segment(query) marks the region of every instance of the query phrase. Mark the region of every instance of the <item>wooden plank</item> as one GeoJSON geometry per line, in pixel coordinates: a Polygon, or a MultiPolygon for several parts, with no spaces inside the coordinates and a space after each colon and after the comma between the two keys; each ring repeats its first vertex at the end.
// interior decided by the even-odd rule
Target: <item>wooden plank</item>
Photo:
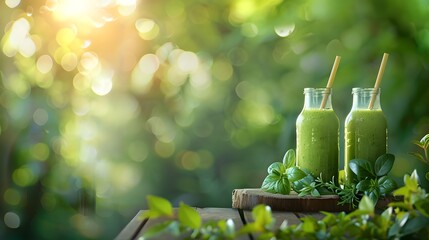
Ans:
{"type": "MultiPolygon", "coordinates": [[[[159,217],[161,218],[152,219],[148,219],[147,221],[141,229],[134,239],[138,239],[143,236],[146,231],[152,227],[165,221],[170,219],[163,217],[159,217]]],[[[149,239],[154,240],[165,240],[178,239],[182,239],[186,237],[187,235],[180,236],[178,237],[174,236],[167,232],[165,233],[161,233],[160,235],[154,236],[149,239]]],[[[174,216],[177,216],[177,208],[175,208],[173,209],[174,213],[174,216]]]]}
{"type": "Polygon", "coordinates": [[[338,205],[339,196],[335,195],[323,195],[319,197],[306,196],[300,197],[296,194],[285,195],[268,193],[260,189],[235,189],[232,194],[232,207],[241,209],[250,210],[258,204],[264,204],[270,206],[273,211],[305,212],[313,212],[326,211],[331,212],[350,211],[349,206],[342,206],[338,205]]]}
{"type": "Polygon", "coordinates": [[[299,212],[297,213],[296,213],[299,218],[301,218],[309,216],[315,218],[317,220],[322,220],[325,216],[324,214],[316,212],[299,212]]]}
{"type": "Polygon", "coordinates": [[[230,219],[233,220],[235,227],[236,230],[241,228],[243,225],[243,223],[239,214],[238,210],[229,208],[196,208],[202,219],[203,223],[206,223],[210,221],[214,221],[216,222],[220,220],[226,220],[230,219]]]}
{"type": "MultiPolygon", "coordinates": [[[[238,210],[237,209],[225,208],[196,208],[200,215],[204,224],[205,223],[212,221],[216,222],[222,220],[226,220],[231,219],[234,223],[235,229],[236,231],[243,227],[243,225],[244,225],[238,210]]],[[[235,239],[242,240],[247,240],[249,239],[248,235],[243,235],[245,236],[240,236],[235,239]]]]}
{"type": "MultiPolygon", "coordinates": [[[[273,210],[272,215],[275,220],[274,228],[276,229],[279,228],[283,221],[287,220],[289,226],[290,225],[298,224],[301,222],[299,218],[297,217],[295,213],[291,212],[274,211],[273,210]]],[[[252,217],[252,212],[248,210],[246,210],[242,212],[244,212],[244,215],[246,223],[254,222],[253,215],[252,217]]]]}
{"type": "Polygon", "coordinates": [[[144,212],[143,210],[140,210],[136,215],[125,227],[116,237],[115,240],[126,240],[133,239],[139,232],[144,225],[146,223],[147,219],[143,219],[142,216],[144,212]]]}

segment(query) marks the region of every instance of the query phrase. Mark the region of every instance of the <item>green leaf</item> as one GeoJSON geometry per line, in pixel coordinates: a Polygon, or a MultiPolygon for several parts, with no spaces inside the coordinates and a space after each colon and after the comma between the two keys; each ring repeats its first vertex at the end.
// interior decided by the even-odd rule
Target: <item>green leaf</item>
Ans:
{"type": "Polygon", "coordinates": [[[319,192],[315,187],[311,192],[311,196],[320,197],[321,196],[319,192]]]}
{"type": "Polygon", "coordinates": [[[293,166],[295,167],[291,167],[287,169],[286,168],[286,172],[287,178],[288,178],[290,182],[294,182],[299,180],[307,176],[307,174],[297,167],[293,166]]]}
{"type": "Polygon", "coordinates": [[[429,173],[428,171],[425,175],[425,177],[429,182],[429,173]]]}
{"type": "Polygon", "coordinates": [[[417,191],[418,187],[418,176],[416,171],[415,169],[411,175],[411,176],[406,174],[404,177],[404,183],[406,187],[410,190],[414,192],[417,191]]]}
{"type": "Polygon", "coordinates": [[[265,228],[269,226],[274,222],[274,218],[272,216],[271,208],[268,206],[261,204],[259,204],[252,209],[252,214],[255,224],[262,228],[265,228]]]}
{"type": "Polygon", "coordinates": [[[289,181],[287,178],[283,177],[283,178],[277,181],[275,187],[276,193],[284,194],[285,195],[289,194],[291,189],[289,181]]]}
{"type": "Polygon", "coordinates": [[[423,148],[428,148],[429,144],[429,134],[426,134],[420,141],[420,143],[425,147],[423,148]]]}
{"type": "Polygon", "coordinates": [[[361,181],[356,185],[356,189],[358,189],[360,191],[364,192],[369,190],[371,186],[371,181],[370,179],[366,179],[361,181]]]}
{"type": "Polygon", "coordinates": [[[276,189],[276,182],[280,180],[281,178],[280,176],[273,173],[271,173],[265,178],[262,184],[261,189],[268,192],[274,193],[276,192],[275,187],[276,189]]]}
{"type": "Polygon", "coordinates": [[[268,174],[274,174],[280,176],[284,173],[286,169],[282,163],[278,162],[275,162],[273,163],[269,166],[267,170],[268,172],[268,174]]]}
{"type": "Polygon", "coordinates": [[[302,230],[307,233],[313,233],[315,232],[317,227],[317,223],[316,219],[313,218],[308,216],[309,217],[305,217],[301,218],[302,224],[302,230]]]}
{"type": "Polygon", "coordinates": [[[429,217],[429,199],[427,196],[427,198],[420,200],[418,200],[415,204],[415,206],[420,213],[427,217],[429,217]]]}
{"type": "Polygon", "coordinates": [[[255,222],[250,222],[252,223],[248,223],[242,227],[240,229],[238,233],[240,235],[252,233],[254,233],[260,232],[264,229],[255,222]]]}
{"type": "Polygon", "coordinates": [[[382,195],[386,195],[390,193],[397,188],[397,184],[395,180],[387,176],[383,176],[378,180],[378,184],[380,189],[380,194],[382,195]]]}
{"type": "Polygon", "coordinates": [[[298,192],[298,193],[302,191],[303,188],[311,184],[311,182],[314,182],[315,180],[315,179],[311,174],[307,174],[305,177],[297,181],[292,181],[292,187],[294,190],[294,191],[298,192]]]}
{"type": "Polygon", "coordinates": [[[424,158],[422,154],[415,152],[410,152],[411,156],[412,155],[421,161],[424,161],[424,158]]]}
{"type": "Polygon", "coordinates": [[[349,162],[349,166],[352,171],[357,175],[358,180],[362,180],[368,177],[371,178],[375,177],[375,176],[372,165],[368,160],[362,159],[354,159],[349,162]]]}
{"type": "Polygon", "coordinates": [[[409,191],[408,187],[404,186],[403,187],[396,189],[393,193],[394,196],[404,196],[405,198],[409,197],[410,192],[409,191]]]}
{"type": "Polygon", "coordinates": [[[409,235],[414,234],[418,232],[429,225],[429,218],[427,218],[423,216],[420,215],[419,217],[413,218],[408,219],[408,220],[402,228],[401,231],[401,235],[405,236],[403,238],[405,239],[407,235],[409,235]]]}
{"type": "Polygon", "coordinates": [[[391,202],[387,205],[390,207],[397,208],[405,209],[409,209],[410,206],[407,204],[403,202],[391,202]]]}
{"type": "Polygon", "coordinates": [[[169,220],[168,220],[152,226],[149,229],[145,230],[143,235],[142,238],[145,239],[151,238],[159,235],[163,233],[169,232],[174,235],[179,233],[179,226],[177,221],[169,220]]]}
{"type": "Polygon", "coordinates": [[[193,208],[181,202],[179,205],[178,212],[178,216],[180,223],[192,229],[196,229],[200,227],[202,223],[202,220],[198,212],[193,208]]]}
{"type": "Polygon", "coordinates": [[[173,216],[173,208],[170,202],[166,199],[160,197],[149,195],[148,194],[147,198],[149,210],[143,215],[146,218],[155,218],[164,216],[171,217],[173,216]]]}
{"type": "Polygon", "coordinates": [[[414,140],[411,142],[421,148],[424,148],[424,143],[422,143],[419,141],[414,140]]]}
{"type": "Polygon", "coordinates": [[[373,189],[369,192],[368,196],[371,200],[374,206],[375,206],[378,201],[380,193],[378,192],[380,192],[379,188],[375,188],[373,189]]]}
{"type": "Polygon", "coordinates": [[[295,166],[295,151],[293,149],[289,149],[285,154],[283,158],[283,165],[286,167],[284,168],[289,168],[295,166]]]}
{"type": "Polygon", "coordinates": [[[393,212],[393,208],[391,207],[388,208],[384,211],[382,212],[381,217],[386,221],[390,220],[391,217],[393,212]]]}
{"type": "Polygon", "coordinates": [[[374,211],[375,205],[373,201],[367,196],[363,196],[359,204],[359,210],[369,213],[373,213],[374,211]]]}
{"type": "Polygon", "coordinates": [[[384,154],[377,158],[377,159],[374,166],[374,170],[377,176],[383,176],[388,174],[392,168],[394,163],[395,157],[393,154],[387,154],[384,154]]]}

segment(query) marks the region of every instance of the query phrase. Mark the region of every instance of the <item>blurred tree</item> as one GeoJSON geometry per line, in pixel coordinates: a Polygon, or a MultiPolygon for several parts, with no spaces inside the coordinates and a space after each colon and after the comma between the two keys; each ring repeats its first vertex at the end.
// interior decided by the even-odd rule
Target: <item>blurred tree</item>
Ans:
{"type": "Polygon", "coordinates": [[[399,177],[415,168],[425,171],[418,161],[406,153],[415,150],[410,142],[429,132],[429,111],[427,99],[429,95],[429,7],[428,0],[394,1],[273,0],[191,1],[60,0],[34,1],[6,0],[0,7],[0,27],[2,31],[0,61],[0,172],[1,215],[5,225],[0,226],[0,238],[18,239],[27,238],[56,239],[67,234],[71,238],[112,238],[137,211],[145,207],[144,196],[150,193],[167,197],[175,203],[186,201],[189,205],[229,207],[233,188],[259,187],[269,164],[281,158],[286,149],[295,147],[295,120],[303,104],[303,87],[324,87],[335,56],[341,54],[342,60],[334,86],[333,105],[340,119],[344,119],[351,106],[351,87],[372,87],[383,52],[391,53],[382,85],[382,105],[389,122],[389,150],[399,158],[393,172],[399,177]],[[95,215],[85,215],[86,207],[96,199],[95,215]]]}

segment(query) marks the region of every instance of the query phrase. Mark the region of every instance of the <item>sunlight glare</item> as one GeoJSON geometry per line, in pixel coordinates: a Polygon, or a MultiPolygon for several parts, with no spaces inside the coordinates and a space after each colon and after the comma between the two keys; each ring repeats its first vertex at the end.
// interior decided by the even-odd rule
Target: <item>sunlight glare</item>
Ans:
{"type": "Polygon", "coordinates": [[[73,17],[76,18],[84,16],[90,14],[92,10],[96,8],[96,1],[94,0],[59,0],[57,1],[48,1],[52,4],[55,4],[55,9],[54,14],[57,19],[62,20],[68,19],[73,17]]]}
{"type": "Polygon", "coordinates": [[[114,74],[113,71],[106,71],[102,73],[93,80],[91,88],[94,93],[100,96],[102,96],[106,95],[112,90],[113,84],[112,79],[114,74]]]}
{"type": "Polygon", "coordinates": [[[36,63],[36,66],[39,72],[43,73],[41,74],[45,74],[52,70],[53,65],[53,61],[52,58],[48,55],[43,55],[39,57],[36,63]]]}
{"type": "Polygon", "coordinates": [[[21,1],[19,0],[5,0],[5,4],[10,8],[14,8],[18,6],[19,5],[21,1]]]}

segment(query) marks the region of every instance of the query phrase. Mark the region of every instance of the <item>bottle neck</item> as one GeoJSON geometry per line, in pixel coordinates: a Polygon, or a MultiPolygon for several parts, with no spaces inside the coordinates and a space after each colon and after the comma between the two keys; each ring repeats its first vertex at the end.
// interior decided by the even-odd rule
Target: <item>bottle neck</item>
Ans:
{"type": "Polygon", "coordinates": [[[316,109],[332,109],[331,98],[332,89],[328,88],[305,88],[304,91],[305,98],[304,103],[304,109],[311,109],[309,108],[316,109]]]}
{"type": "Polygon", "coordinates": [[[352,110],[359,109],[370,109],[371,97],[372,99],[374,95],[374,100],[372,110],[381,110],[380,97],[380,88],[379,90],[375,92],[373,88],[353,88],[352,91],[353,97],[353,101],[352,110]]]}

